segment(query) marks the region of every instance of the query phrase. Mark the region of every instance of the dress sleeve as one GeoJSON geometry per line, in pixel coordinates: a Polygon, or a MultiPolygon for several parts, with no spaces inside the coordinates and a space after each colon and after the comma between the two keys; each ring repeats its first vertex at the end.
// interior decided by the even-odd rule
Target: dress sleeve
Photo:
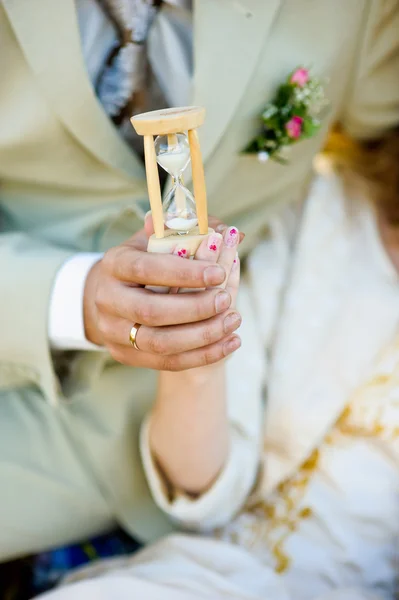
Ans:
{"type": "Polygon", "coordinates": [[[295,233],[300,212],[297,207],[288,207],[270,223],[270,235],[251,254],[244,269],[237,306],[244,319],[239,332],[242,339],[242,347],[226,362],[228,409],[231,432],[230,454],[224,468],[211,488],[198,497],[192,497],[171,487],[160,472],[151,453],[148,433],[150,416],[143,424],[141,434],[141,453],[145,473],[153,497],[157,505],[180,527],[193,530],[208,530],[224,525],[242,508],[256,483],[262,449],[264,404],[267,381],[267,351],[273,337],[279,310],[281,295],[283,291],[292,251],[292,241],[295,233]]]}
{"type": "Polygon", "coordinates": [[[399,124],[399,0],[375,0],[368,3],[370,7],[365,24],[363,38],[358,50],[358,58],[352,80],[352,84],[342,110],[341,120],[345,128],[351,136],[362,139],[376,137],[382,132],[399,124]]]}

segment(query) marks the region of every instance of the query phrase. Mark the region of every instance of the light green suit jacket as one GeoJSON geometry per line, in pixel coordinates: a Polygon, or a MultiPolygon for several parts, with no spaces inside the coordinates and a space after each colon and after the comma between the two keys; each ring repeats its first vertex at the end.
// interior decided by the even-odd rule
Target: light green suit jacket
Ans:
{"type": "MultiPolygon", "coordinates": [[[[118,134],[98,102],[85,70],[73,0],[4,0],[0,5],[0,475],[2,493],[0,497],[0,559],[83,537],[109,526],[114,518],[147,541],[171,527],[152,502],[141,469],[136,432],[153,397],[154,373],[119,366],[102,354],[88,352],[56,357],[50,351],[47,333],[48,310],[53,282],[61,263],[78,251],[99,251],[118,243],[139,229],[148,204],[143,166],[118,134]],[[63,361],[68,366],[61,380],[54,367],[63,361]]],[[[273,206],[304,195],[313,159],[333,121],[340,120],[354,136],[372,136],[399,122],[398,0],[196,0],[194,8],[194,71],[192,103],[206,106],[207,120],[200,133],[206,172],[210,212],[246,231],[248,246],[264,235],[273,206]],[[293,147],[289,166],[259,163],[256,157],[239,153],[257,132],[260,112],[279,84],[299,65],[311,66],[316,75],[325,78],[330,110],[317,137],[293,147]]]]}

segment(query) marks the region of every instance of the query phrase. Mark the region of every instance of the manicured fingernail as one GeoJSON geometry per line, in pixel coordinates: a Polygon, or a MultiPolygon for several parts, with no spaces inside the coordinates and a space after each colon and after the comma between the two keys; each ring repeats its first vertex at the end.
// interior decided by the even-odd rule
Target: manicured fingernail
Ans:
{"type": "Polygon", "coordinates": [[[223,267],[219,265],[213,265],[215,266],[210,266],[205,269],[203,274],[204,282],[206,286],[214,286],[219,285],[223,283],[226,277],[226,273],[223,267]]]}
{"type": "Polygon", "coordinates": [[[241,345],[241,339],[236,335],[235,335],[227,341],[225,343],[223,346],[223,351],[225,356],[226,356],[237,350],[241,345]]]}
{"type": "Polygon", "coordinates": [[[152,216],[152,211],[150,210],[146,212],[144,219],[145,221],[151,214],[152,216]]]}
{"type": "Polygon", "coordinates": [[[215,298],[215,303],[216,313],[220,313],[226,310],[230,307],[231,302],[231,298],[229,293],[228,293],[224,291],[218,293],[216,297],[215,298]]]}
{"type": "Polygon", "coordinates": [[[188,251],[184,248],[182,248],[176,247],[173,252],[174,255],[184,258],[187,258],[188,256],[188,251]]]}
{"type": "Polygon", "coordinates": [[[224,320],[223,326],[225,334],[231,333],[239,327],[241,323],[241,317],[238,312],[233,312],[226,316],[224,320]]]}
{"type": "Polygon", "coordinates": [[[237,228],[235,227],[229,227],[225,233],[224,238],[225,244],[229,247],[233,247],[238,244],[239,238],[239,232],[237,228]]]}
{"type": "Polygon", "coordinates": [[[219,249],[221,245],[222,239],[222,237],[216,234],[213,234],[209,236],[208,241],[208,249],[213,252],[217,252],[219,249]]]}

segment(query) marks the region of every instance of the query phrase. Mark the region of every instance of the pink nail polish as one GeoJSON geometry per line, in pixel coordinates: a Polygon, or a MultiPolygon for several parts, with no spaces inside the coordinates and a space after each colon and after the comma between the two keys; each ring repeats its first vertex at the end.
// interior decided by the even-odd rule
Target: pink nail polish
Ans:
{"type": "Polygon", "coordinates": [[[173,254],[180,257],[185,258],[188,256],[188,251],[184,248],[180,248],[176,247],[173,253],[173,254]]]}
{"type": "Polygon", "coordinates": [[[208,243],[208,249],[214,252],[216,252],[219,250],[221,241],[221,238],[217,236],[213,235],[212,234],[209,238],[208,243]]]}
{"type": "Polygon", "coordinates": [[[238,243],[239,238],[239,234],[238,229],[234,227],[230,227],[226,232],[224,238],[226,246],[233,247],[238,243]]]}

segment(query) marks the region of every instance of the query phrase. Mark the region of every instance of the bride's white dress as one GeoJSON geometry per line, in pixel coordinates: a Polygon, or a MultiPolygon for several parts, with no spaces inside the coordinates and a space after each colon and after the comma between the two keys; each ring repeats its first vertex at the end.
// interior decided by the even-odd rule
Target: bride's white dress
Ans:
{"type": "Polygon", "coordinates": [[[242,348],[228,363],[229,399],[232,433],[230,460],[212,488],[196,501],[177,493],[170,498],[148,450],[147,423],[143,427],[141,444],[144,466],[155,501],[181,526],[202,531],[202,535],[176,535],[163,540],[132,557],[97,565],[77,575],[76,579],[92,577],[50,593],[47,600],[158,600],[189,600],[229,598],[239,600],[392,600],[399,570],[399,306],[399,282],[379,240],[372,209],[366,204],[348,200],[335,176],[318,177],[304,206],[297,210],[287,208],[271,222],[269,238],[259,244],[250,256],[238,306],[243,314],[242,348]],[[266,411],[261,396],[267,384],[266,411]]]}

